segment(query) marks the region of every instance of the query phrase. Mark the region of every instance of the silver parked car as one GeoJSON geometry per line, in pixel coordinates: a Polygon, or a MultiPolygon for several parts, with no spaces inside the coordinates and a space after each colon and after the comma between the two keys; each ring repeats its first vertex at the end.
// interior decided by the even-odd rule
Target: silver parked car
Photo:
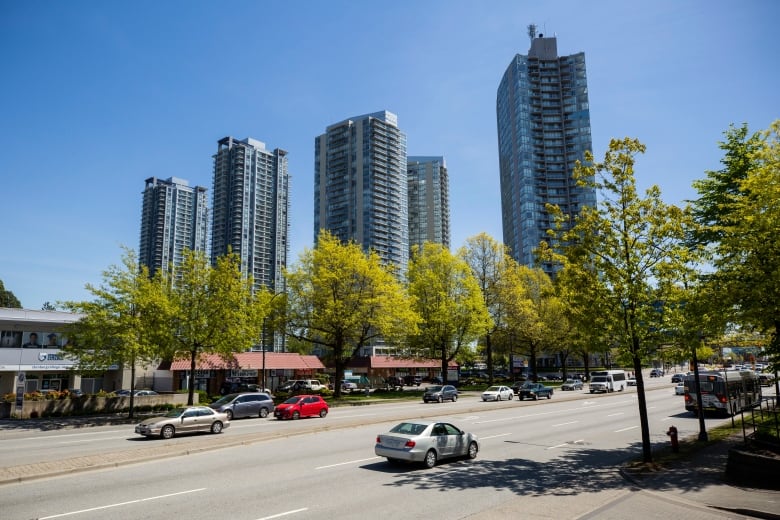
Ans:
{"type": "Polygon", "coordinates": [[[217,434],[222,432],[224,428],[229,427],[229,421],[225,413],[218,412],[206,406],[189,406],[189,407],[173,409],[163,416],[147,419],[135,426],[135,433],[148,437],[157,436],[167,439],[171,438],[175,435],[196,432],[209,432],[217,434]]]}
{"type": "Polygon", "coordinates": [[[483,401],[493,401],[512,400],[514,397],[514,393],[512,389],[506,386],[495,385],[489,387],[482,393],[481,397],[483,401]]]}
{"type": "Polygon", "coordinates": [[[577,379],[567,379],[561,386],[561,391],[566,391],[583,390],[583,384],[581,380],[577,379]]]}
{"type": "Polygon", "coordinates": [[[257,417],[264,418],[273,412],[275,406],[272,398],[268,393],[260,392],[246,392],[244,393],[235,393],[226,395],[208,406],[216,411],[225,413],[229,420],[245,417],[257,417]]]}
{"type": "Polygon", "coordinates": [[[475,458],[479,450],[479,441],[475,435],[464,431],[449,423],[419,420],[421,421],[403,422],[397,425],[388,432],[377,436],[375,447],[375,454],[387,458],[389,462],[423,462],[426,467],[431,468],[435,466],[438,460],[457,457],[475,458]]]}

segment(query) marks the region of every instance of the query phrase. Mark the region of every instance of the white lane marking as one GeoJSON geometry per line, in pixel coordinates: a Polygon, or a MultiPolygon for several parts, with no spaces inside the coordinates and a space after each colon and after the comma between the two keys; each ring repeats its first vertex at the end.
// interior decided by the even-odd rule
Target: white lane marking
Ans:
{"type": "Polygon", "coordinates": [[[203,491],[208,488],[199,488],[196,489],[173,493],[151,497],[124,502],[102,506],[59,514],[39,518],[38,520],[46,520],[95,511],[117,507],[154,500],[192,493],[203,491]]]}
{"type": "Polygon", "coordinates": [[[584,441],[584,439],[581,439],[573,441],[564,443],[546,448],[546,450],[549,450],[567,446],[574,444],[582,444],[584,441]]]}
{"type": "Polygon", "coordinates": [[[575,424],[579,422],[580,421],[569,421],[571,422],[560,423],[552,425],[552,427],[556,427],[568,425],[575,424]]]}
{"type": "Polygon", "coordinates": [[[299,508],[301,509],[293,510],[289,511],[269,516],[263,517],[257,520],[270,520],[275,518],[279,518],[285,516],[298,513],[303,512],[308,510],[308,508],[299,508]]]}
{"type": "Polygon", "coordinates": [[[611,417],[623,415],[626,414],[623,412],[618,412],[620,413],[608,414],[607,417],[611,417]]]}
{"type": "Polygon", "coordinates": [[[382,458],[377,456],[378,457],[373,457],[364,459],[360,459],[339,463],[323,466],[313,468],[317,470],[330,468],[335,467],[363,462],[382,458]]]}
{"type": "Polygon", "coordinates": [[[638,426],[633,426],[629,427],[621,429],[614,431],[614,433],[618,433],[622,432],[627,431],[638,428],[638,426]]]}
{"type": "Polygon", "coordinates": [[[666,417],[662,419],[662,423],[664,421],[672,420],[676,417],[673,417],[669,416],[671,417],[666,417]]]}
{"type": "Polygon", "coordinates": [[[492,439],[495,438],[512,435],[512,433],[502,433],[504,434],[500,434],[484,437],[480,437],[480,440],[492,439]]]}

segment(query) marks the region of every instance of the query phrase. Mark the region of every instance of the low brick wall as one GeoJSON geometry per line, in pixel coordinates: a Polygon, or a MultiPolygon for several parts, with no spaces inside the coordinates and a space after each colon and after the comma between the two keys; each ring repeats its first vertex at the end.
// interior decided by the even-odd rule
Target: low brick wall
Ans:
{"type": "MultiPolygon", "coordinates": [[[[104,397],[86,396],[88,397],[63,399],[34,401],[25,401],[20,415],[17,413],[15,403],[0,403],[0,418],[18,417],[23,419],[50,416],[83,415],[105,413],[118,413],[130,408],[130,397],[104,397]]],[[[188,394],[163,394],[156,396],[140,396],[134,398],[134,408],[171,404],[175,406],[186,406],[188,394]]],[[[194,393],[195,405],[198,401],[198,394],[194,393]]]]}
{"type": "Polygon", "coordinates": [[[727,477],[737,484],[765,489],[780,489],[780,481],[777,477],[780,473],[780,457],[772,457],[749,451],[734,448],[729,450],[726,471],[727,477]]]}

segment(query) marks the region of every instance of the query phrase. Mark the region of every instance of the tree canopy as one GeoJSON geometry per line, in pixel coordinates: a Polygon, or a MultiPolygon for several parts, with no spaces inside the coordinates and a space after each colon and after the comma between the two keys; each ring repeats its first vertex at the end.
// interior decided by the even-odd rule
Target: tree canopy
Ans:
{"type": "Polygon", "coordinates": [[[365,253],[357,243],[343,244],[327,231],[321,231],[315,248],[305,250],[297,263],[286,274],[288,301],[286,318],[288,334],[297,339],[323,347],[326,360],[331,360],[336,369],[335,394],[339,397],[345,367],[352,359],[360,354],[361,348],[379,342],[389,345],[397,344],[410,332],[415,332],[418,318],[411,307],[403,287],[391,268],[382,265],[380,258],[375,252],[365,253]]]}
{"type": "Polygon", "coordinates": [[[437,358],[441,361],[442,379],[446,381],[448,365],[456,356],[462,346],[475,340],[493,326],[477,280],[466,261],[452,253],[441,244],[427,242],[421,247],[413,248],[408,271],[408,291],[412,299],[412,304],[420,318],[419,332],[410,334],[410,346],[422,357],[437,358]]]}

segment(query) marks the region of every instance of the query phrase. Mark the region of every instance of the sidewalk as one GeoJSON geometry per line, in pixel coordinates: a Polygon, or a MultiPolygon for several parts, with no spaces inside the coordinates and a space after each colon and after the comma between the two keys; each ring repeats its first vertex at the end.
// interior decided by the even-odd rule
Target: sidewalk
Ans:
{"type": "Polygon", "coordinates": [[[681,458],[656,471],[640,471],[624,468],[621,472],[628,481],[647,492],[672,499],[678,498],[720,510],[756,518],[780,519],[780,491],[754,488],[742,486],[730,481],[725,474],[729,449],[743,446],[742,435],[737,435],[695,451],[688,457],[681,458]]]}

